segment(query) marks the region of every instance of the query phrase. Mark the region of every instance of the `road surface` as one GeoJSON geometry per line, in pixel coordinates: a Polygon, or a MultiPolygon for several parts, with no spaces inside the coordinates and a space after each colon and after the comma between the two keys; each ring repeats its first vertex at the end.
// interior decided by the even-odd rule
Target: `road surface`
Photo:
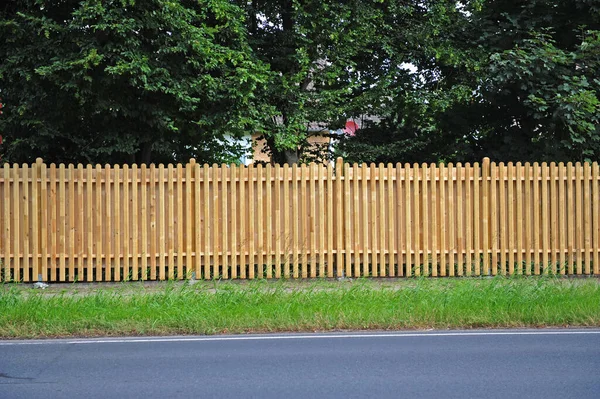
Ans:
{"type": "Polygon", "coordinates": [[[473,398],[600,398],[600,330],[547,330],[483,331],[462,332],[305,334],[143,338],[28,341],[0,341],[0,398],[45,398],[283,398],[473,398]]]}

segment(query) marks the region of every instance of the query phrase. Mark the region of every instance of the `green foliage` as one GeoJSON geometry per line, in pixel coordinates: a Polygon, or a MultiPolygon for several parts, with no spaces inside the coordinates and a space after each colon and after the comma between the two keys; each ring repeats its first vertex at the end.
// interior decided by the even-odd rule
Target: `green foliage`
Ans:
{"type": "Polygon", "coordinates": [[[13,2],[0,9],[0,91],[5,107],[0,123],[5,140],[4,159],[17,162],[31,162],[37,155],[54,162],[148,162],[154,159],[181,160],[193,156],[202,161],[221,161],[233,150],[224,139],[225,135],[238,136],[254,126],[258,115],[264,114],[254,95],[268,80],[268,69],[253,58],[247,43],[243,12],[226,0],[169,2],[163,0],[106,2],[95,0],[42,1],[24,0],[13,2]]]}
{"type": "Polygon", "coordinates": [[[555,0],[471,0],[467,1],[435,0],[306,1],[294,0],[103,1],[95,0],[74,1],[19,0],[0,7],[0,95],[5,106],[0,125],[5,142],[0,154],[5,161],[30,162],[39,155],[51,162],[182,162],[194,156],[201,162],[229,162],[238,160],[244,145],[237,139],[244,134],[258,132],[266,138],[267,150],[276,162],[306,162],[318,151],[308,145],[307,136],[342,127],[348,117],[366,120],[356,137],[343,139],[336,153],[353,162],[474,162],[488,156],[497,161],[579,161],[600,159],[600,64],[600,3],[594,0],[559,1],[555,0]]]}
{"type": "Polygon", "coordinates": [[[303,150],[308,150],[307,138],[310,134],[321,133],[328,128],[341,128],[347,117],[364,110],[375,97],[364,100],[360,97],[381,74],[367,69],[372,65],[367,61],[376,58],[389,58],[385,45],[380,40],[393,32],[402,32],[409,22],[398,19],[394,30],[389,29],[388,14],[401,15],[396,2],[361,1],[355,0],[341,2],[288,0],[284,1],[244,1],[239,3],[246,9],[249,29],[249,41],[255,53],[263,62],[268,63],[274,73],[267,90],[268,101],[275,111],[275,117],[264,120],[263,132],[274,159],[279,162],[289,162],[301,158],[303,150]]]}
{"type": "Polygon", "coordinates": [[[465,120],[478,128],[477,149],[473,152],[480,157],[486,155],[499,160],[543,161],[596,160],[600,158],[598,119],[600,111],[598,104],[600,93],[596,73],[599,61],[600,5],[589,1],[562,2],[551,0],[538,0],[520,4],[506,1],[498,2],[486,2],[480,11],[474,14],[473,22],[479,33],[471,32],[471,41],[481,50],[481,70],[474,80],[474,88],[479,96],[476,105],[457,109],[469,117],[465,120]]]}
{"type": "MultiPolygon", "coordinates": [[[[599,68],[600,4],[590,1],[561,2],[554,0],[536,0],[528,2],[502,1],[435,2],[428,5],[412,37],[410,59],[417,69],[410,86],[401,92],[387,91],[389,102],[380,114],[384,119],[374,128],[345,141],[340,148],[340,155],[363,161],[408,162],[417,161],[478,161],[487,156],[497,161],[579,161],[600,159],[600,88],[597,73],[599,68]]],[[[400,43],[390,45],[399,51],[406,51],[406,44],[400,43]]]]}
{"type": "MultiPolygon", "coordinates": [[[[485,93],[487,97],[496,99],[500,98],[506,111],[505,115],[510,116],[519,130],[514,135],[520,134],[528,136],[530,156],[542,160],[566,161],[571,160],[598,160],[600,153],[600,81],[595,76],[600,66],[600,31],[587,31],[571,52],[556,46],[556,42],[549,33],[533,33],[531,37],[523,40],[521,44],[503,52],[493,54],[490,59],[489,76],[485,93]],[[513,110],[507,109],[512,104],[513,110]]],[[[497,126],[496,131],[515,129],[508,125],[510,118],[498,121],[506,126],[497,126]]]]}

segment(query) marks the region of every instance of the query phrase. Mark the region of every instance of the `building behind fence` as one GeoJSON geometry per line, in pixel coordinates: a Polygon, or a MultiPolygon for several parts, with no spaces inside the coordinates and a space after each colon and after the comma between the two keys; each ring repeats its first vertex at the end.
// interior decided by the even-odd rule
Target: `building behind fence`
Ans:
{"type": "Polygon", "coordinates": [[[97,166],[47,165],[39,159],[34,165],[5,165],[0,172],[0,264],[2,281],[107,281],[197,278],[288,278],[359,276],[456,276],[514,274],[600,274],[600,176],[598,164],[494,164],[485,159],[481,165],[350,165],[338,160],[335,166],[309,165],[295,166],[202,166],[192,161],[186,165],[97,166]]]}

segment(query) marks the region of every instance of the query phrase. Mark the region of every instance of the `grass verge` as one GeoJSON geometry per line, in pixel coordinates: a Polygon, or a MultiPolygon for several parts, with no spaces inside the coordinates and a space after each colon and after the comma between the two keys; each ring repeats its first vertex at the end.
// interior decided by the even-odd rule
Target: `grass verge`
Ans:
{"type": "Polygon", "coordinates": [[[361,280],[350,282],[314,282],[308,283],[255,281],[242,284],[229,282],[186,284],[171,283],[152,289],[129,285],[80,291],[76,285],[58,292],[37,291],[21,286],[0,286],[0,338],[24,338],[142,335],[207,334],[287,331],[439,329],[592,326],[600,326],[600,282],[596,279],[564,279],[548,277],[524,278],[496,278],[490,279],[466,278],[458,279],[376,280],[361,280]]]}

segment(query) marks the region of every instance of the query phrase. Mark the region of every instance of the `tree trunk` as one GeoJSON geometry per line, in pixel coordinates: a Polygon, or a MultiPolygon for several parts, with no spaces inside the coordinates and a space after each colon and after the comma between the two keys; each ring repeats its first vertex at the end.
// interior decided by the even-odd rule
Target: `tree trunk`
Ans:
{"type": "Polygon", "coordinates": [[[299,160],[299,151],[297,150],[287,150],[284,152],[285,162],[289,165],[298,164],[299,160]]]}
{"type": "MultiPolygon", "coordinates": [[[[299,163],[300,153],[299,148],[280,151],[276,149],[274,137],[266,137],[267,145],[271,153],[271,163],[283,165],[284,164],[293,165],[299,163]]],[[[281,7],[282,29],[284,35],[294,36],[295,17],[294,12],[294,4],[293,0],[281,0],[281,7]]],[[[292,57],[296,50],[290,43],[294,41],[288,40],[286,44],[284,44],[283,52],[290,57],[292,57]]],[[[294,62],[288,65],[287,70],[282,71],[284,75],[294,74],[297,66],[294,62]]],[[[288,118],[284,109],[282,110],[282,119],[281,123],[285,126],[288,122],[288,118]]]]}
{"type": "Polygon", "coordinates": [[[267,146],[270,151],[271,159],[271,164],[281,164],[279,165],[287,164],[291,166],[299,162],[299,150],[287,149],[289,150],[278,151],[275,146],[274,137],[266,137],[267,146]]]}
{"type": "Polygon", "coordinates": [[[293,0],[282,0],[282,27],[284,32],[290,32],[293,28],[294,24],[293,11],[294,13],[293,6],[293,0]]]}
{"type": "Polygon", "coordinates": [[[139,164],[145,164],[147,165],[151,163],[152,149],[152,143],[148,142],[146,142],[141,144],[141,148],[138,151],[135,156],[136,163],[139,164]]]}

